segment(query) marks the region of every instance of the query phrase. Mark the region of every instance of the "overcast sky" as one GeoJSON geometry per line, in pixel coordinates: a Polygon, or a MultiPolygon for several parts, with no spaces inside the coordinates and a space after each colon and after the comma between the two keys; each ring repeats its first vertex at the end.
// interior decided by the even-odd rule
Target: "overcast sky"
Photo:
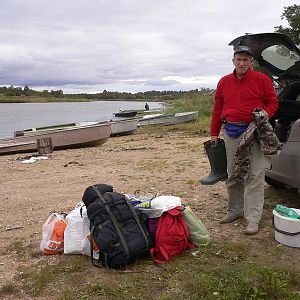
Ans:
{"type": "Polygon", "coordinates": [[[114,91],[134,92],[152,90],[187,90],[205,87],[214,88],[221,76],[232,71],[232,47],[227,44],[238,36],[249,33],[273,32],[275,26],[288,24],[281,17],[285,6],[297,4],[297,0],[254,0],[250,1],[232,0],[75,0],[0,0],[0,85],[27,86],[36,90],[55,90],[60,89],[67,93],[114,91]]]}

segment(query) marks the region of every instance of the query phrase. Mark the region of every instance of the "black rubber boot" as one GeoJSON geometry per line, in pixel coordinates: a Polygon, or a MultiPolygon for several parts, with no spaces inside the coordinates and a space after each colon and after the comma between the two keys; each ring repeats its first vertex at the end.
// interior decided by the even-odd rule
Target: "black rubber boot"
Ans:
{"type": "Polygon", "coordinates": [[[227,169],[227,163],[225,145],[224,140],[218,138],[217,142],[216,143],[210,140],[211,141],[206,141],[204,144],[204,148],[208,157],[210,163],[211,171],[209,175],[205,178],[201,179],[200,182],[203,185],[212,185],[218,182],[219,181],[224,181],[228,178],[227,169]]]}

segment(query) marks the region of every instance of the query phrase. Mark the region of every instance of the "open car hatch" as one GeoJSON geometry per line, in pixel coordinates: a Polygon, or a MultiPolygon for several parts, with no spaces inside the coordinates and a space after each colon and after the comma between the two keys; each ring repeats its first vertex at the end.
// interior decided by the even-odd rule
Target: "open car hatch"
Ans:
{"type": "Polygon", "coordinates": [[[253,52],[254,58],[258,63],[274,76],[281,80],[289,78],[289,80],[300,79],[300,50],[288,36],[280,33],[262,33],[258,34],[249,34],[236,38],[228,44],[236,47],[242,45],[249,47],[253,52]]]}

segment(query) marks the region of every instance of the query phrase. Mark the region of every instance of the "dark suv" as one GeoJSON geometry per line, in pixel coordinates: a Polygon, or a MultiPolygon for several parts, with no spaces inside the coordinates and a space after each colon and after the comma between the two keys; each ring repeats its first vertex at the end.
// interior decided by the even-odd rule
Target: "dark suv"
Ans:
{"type": "Polygon", "coordinates": [[[282,145],[281,149],[278,155],[271,156],[272,166],[270,170],[266,170],[266,182],[270,185],[276,187],[281,187],[286,186],[298,189],[300,194],[300,50],[288,36],[278,33],[263,33],[259,34],[248,34],[237,38],[228,44],[234,46],[243,45],[248,46],[253,52],[254,58],[262,69],[266,71],[273,79],[274,84],[277,90],[277,94],[279,102],[279,108],[275,115],[270,121],[282,145]]]}

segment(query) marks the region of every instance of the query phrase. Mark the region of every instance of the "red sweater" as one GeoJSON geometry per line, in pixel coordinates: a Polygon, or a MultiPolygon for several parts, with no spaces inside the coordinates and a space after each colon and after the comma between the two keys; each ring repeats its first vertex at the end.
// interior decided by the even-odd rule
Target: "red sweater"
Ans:
{"type": "Polygon", "coordinates": [[[272,81],[268,76],[263,73],[254,71],[249,69],[247,73],[240,79],[236,77],[235,72],[225,76],[218,82],[215,98],[211,124],[211,136],[218,136],[220,132],[222,121],[225,120],[229,122],[243,122],[250,123],[252,120],[252,112],[256,107],[264,109],[268,113],[269,119],[273,116],[278,107],[278,102],[272,81]]]}

